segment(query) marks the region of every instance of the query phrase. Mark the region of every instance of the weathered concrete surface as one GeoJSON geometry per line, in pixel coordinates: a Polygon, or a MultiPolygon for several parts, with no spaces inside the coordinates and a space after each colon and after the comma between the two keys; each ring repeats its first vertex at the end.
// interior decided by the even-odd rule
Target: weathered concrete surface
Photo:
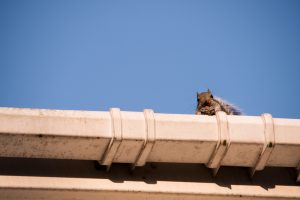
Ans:
{"type": "Polygon", "coordinates": [[[231,199],[235,198],[254,199],[300,199],[300,187],[295,181],[300,179],[296,169],[300,170],[300,119],[273,119],[271,115],[265,114],[261,116],[228,116],[221,112],[214,116],[205,116],[170,114],[156,114],[149,110],[142,112],[125,112],[118,109],[113,109],[109,112],[30,109],[0,108],[0,199],[145,199],[155,198],[164,199],[231,199]],[[95,160],[102,164],[99,171],[95,169],[95,160]],[[217,175],[214,179],[209,168],[212,168],[215,174],[220,169],[217,175]],[[110,172],[106,172],[104,165],[111,167],[110,172]],[[249,170],[254,177],[250,179],[248,175],[249,170]],[[127,171],[136,167],[132,174],[127,171]],[[276,166],[281,168],[268,168],[268,166],[276,166]],[[153,166],[148,162],[157,162],[153,166]],[[129,163],[116,165],[112,163],[129,163]],[[137,167],[146,164],[143,168],[137,167]]]}
{"type": "Polygon", "coordinates": [[[149,113],[150,109],[143,112],[125,112],[118,109],[112,109],[108,112],[32,109],[0,108],[0,157],[54,158],[59,159],[97,160],[108,167],[112,163],[129,163],[141,165],[147,162],[201,163],[207,164],[209,168],[218,168],[222,166],[237,166],[252,167],[253,171],[263,170],[265,166],[298,167],[300,160],[300,119],[273,119],[271,115],[253,116],[228,116],[221,111],[214,116],[149,113]]]}

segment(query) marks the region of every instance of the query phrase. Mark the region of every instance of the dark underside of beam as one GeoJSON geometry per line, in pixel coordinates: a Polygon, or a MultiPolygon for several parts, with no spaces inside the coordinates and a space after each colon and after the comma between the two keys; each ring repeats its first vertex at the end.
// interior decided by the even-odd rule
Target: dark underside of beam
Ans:
{"type": "Polygon", "coordinates": [[[221,167],[216,177],[212,176],[211,170],[200,164],[187,164],[165,163],[148,163],[143,167],[138,167],[133,171],[130,170],[130,164],[113,164],[109,172],[107,172],[105,167],[98,165],[96,161],[66,160],[42,159],[7,158],[0,158],[0,175],[18,176],[57,177],[77,178],[108,179],[116,183],[121,183],[127,181],[136,181],[143,182],[147,184],[155,184],[159,181],[189,182],[210,183],[215,183],[220,186],[223,187],[231,188],[231,185],[250,185],[259,186],[266,190],[273,188],[278,185],[287,186],[300,186],[300,183],[296,182],[297,173],[295,169],[289,168],[268,167],[263,170],[256,173],[253,178],[250,178],[248,168],[240,167],[221,167]]]}

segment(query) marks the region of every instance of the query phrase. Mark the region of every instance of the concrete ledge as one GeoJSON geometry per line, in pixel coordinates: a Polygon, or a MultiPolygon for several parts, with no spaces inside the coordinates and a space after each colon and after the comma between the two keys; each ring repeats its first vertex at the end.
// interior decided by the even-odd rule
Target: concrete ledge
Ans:
{"type": "Polygon", "coordinates": [[[0,108],[0,157],[48,158],[63,159],[98,160],[103,164],[109,166],[113,163],[130,163],[134,166],[141,166],[147,162],[194,163],[206,163],[208,167],[217,169],[221,166],[235,166],[252,167],[252,171],[261,170],[266,166],[290,167],[297,168],[300,162],[300,119],[274,119],[270,116],[227,116],[219,112],[220,120],[215,116],[168,114],[153,113],[150,109],[144,112],[126,112],[114,109],[109,112],[87,111],[74,111],[35,109],[0,108]]]}

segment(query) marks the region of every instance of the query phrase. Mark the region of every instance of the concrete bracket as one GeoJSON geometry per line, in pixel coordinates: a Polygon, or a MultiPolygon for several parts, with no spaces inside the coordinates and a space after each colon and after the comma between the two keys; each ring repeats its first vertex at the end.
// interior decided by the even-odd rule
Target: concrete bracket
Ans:
{"type": "Polygon", "coordinates": [[[111,108],[110,110],[112,126],[112,136],[109,144],[102,159],[100,163],[101,165],[105,165],[107,166],[107,170],[109,170],[112,163],[114,159],[116,153],[122,141],[122,125],[121,112],[119,108],[111,108]]]}
{"type": "Polygon", "coordinates": [[[262,118],[264,123],[264,131],[265,141],[261,154],[260,154],[254,167],[250,169],[250,175],[253,176],[255,172],[255,171],[262,170],[264,169],[270,156],[273,149],[274,149],[275,143],[275,137],[274,124],[273,119],[271,114],[266,113],[261,115],[262,118]]]}
{"type": "Polygon", "coordinates": [[[215,176],[217,173],[221,165],[221,163],[230,145],[230,138],[229,134],[228,121],[227,116],[225,112],[224,112],[221,111],[216,113],[216,116],[218,124],[219,134],[218,141],[216,145],[216,147],[213,153],[210,158],[209,162],[205,165],[208,166],[206,167],[213,168],[213,175],[215,176]]]}
{"type": "Polygon", "coordinates": [[[155,122],[154,111],[151,109],[145,109],[144,112],[145,119],[146,125],[145,138],[144,143],[139,153],[135,162],[135,164],[134,162],[131,167],[132,171],[136,166],[144,166],[146,163],[148,156],[150,153],[154,144],[155,140],[155,122]]]}

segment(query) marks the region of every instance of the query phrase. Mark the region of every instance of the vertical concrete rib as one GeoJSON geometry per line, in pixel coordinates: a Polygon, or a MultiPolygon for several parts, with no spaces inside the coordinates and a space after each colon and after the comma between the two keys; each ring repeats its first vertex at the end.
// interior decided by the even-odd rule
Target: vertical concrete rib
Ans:
{"type": "Polygon", "coordinates": [[[135,163],[132,164],[132,169],[133,169],[137,166],[144,166],[146,163],[149,153],[150,153],[155,141],[155,119],[153,110],[149,109],[145,109],[144,112],[145,119],[146,123],[146,131],[144,143],[141,149],[135,162],[135,163]]]}
{"type": "Polygon", "coordinates": [[[208,163],[206,164],[207,166],[208,167],[213,169],[213,175],[215,176],[217,173],[221,165],[221,163],[230,145],[230,138],[229,133],[227,116],[225,112],[217,112],[216,115],[217,120],[218,124],[219,134],[218,142],[217,142],[215,150],[212,155],[208,163]]]}
{"type": "Polygon", "coordinates": [[[122,122],[120,110],[119,108],[112,108],[110,109],[112,128],[112,135],[111,140],[106,150],[103,158],[100,163],[100,164],[105,165],[107,166],[107,170],[109,170],[112,163],[114,159],[116,153],[122,141],[122,122]]]}
{"type": "Polygon", "coordinates": [[[265,141],[264,146],[260,155],[259,156],[255,165],[250,171],[251,176],[253,176],[255,172],[255,171],[264,169],[271,154],[271,153],[275,146],[275,137],[274,124],[273,119],[271,114],[268,114],[266,113],[261,116],[264,122],[264,131],[265,141]]]}

